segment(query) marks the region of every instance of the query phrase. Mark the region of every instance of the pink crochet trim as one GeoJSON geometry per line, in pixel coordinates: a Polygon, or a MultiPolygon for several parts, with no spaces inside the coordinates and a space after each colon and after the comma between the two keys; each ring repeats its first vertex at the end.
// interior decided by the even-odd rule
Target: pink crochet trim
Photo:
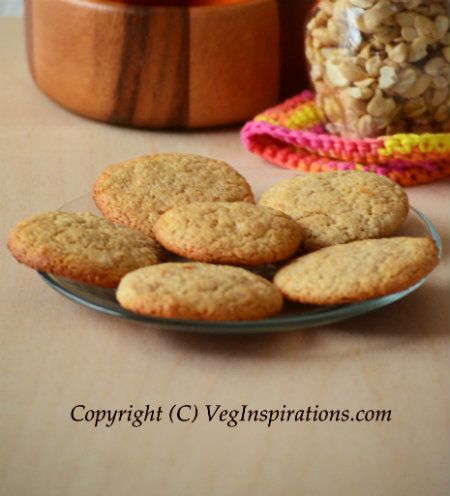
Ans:
{"type": "Polygon", "coordinates": [[[376,138],[350,139],[328,134],[323,127],[320,114],[315,105],[313,92],[306,91],[258,115],[244,126],[241,132],[242,142],[252,152],[258,154],[274,164],[284,167],[309,172],[315,172],[335,170],[363,170],[375,172],[387,176],[403,185],[408,185],[424,183],[450,175],[450,133],[435,134],[429,133],[420,135],[412,134],[399,134],[376,138]]]}

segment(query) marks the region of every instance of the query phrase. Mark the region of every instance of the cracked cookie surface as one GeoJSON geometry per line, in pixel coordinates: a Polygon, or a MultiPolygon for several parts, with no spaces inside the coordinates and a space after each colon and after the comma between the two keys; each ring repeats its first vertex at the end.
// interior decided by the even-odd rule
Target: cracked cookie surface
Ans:
{"type": "Polygon", "coordinates": [[[259,203],[285,212],[297,221],[302,228],[304,235],[303,245],[308,252],[324,247],[366,238],[379,238],[391,235],[404,222],[409,209],[407,195],[401,187],[389,179],[374,173],[354,171],[340,171],[342,172],[316,173],[293,177],[275,185],[264,193],[259,203]]]}
{"type": "Polygon", "coordinates": [[[153,236],[153,225],[162,213],[176,206],[201,201],[223,201],[228,202],[243,201],[254,203],[252,191],[245,178],[225,162],[195,155],[176,153],[162,153],[138,158],[110,166],[104,170],[94,185],[93,196],[95,203],[104,216],[110,220],[142,231],[149,236],[153,236]]]}
{"type": "Polygon", "coordinates": [[[162,249],[153,239],[139,232],[113,223],[89,213],[83,213],[55,211],[40,214],[22,221],[9,232],[8,247],[18,261],[34,269],[65,277],[80,282],[105,287],[116,287],[125,274],[138,268],[162,261],[162,249]]]}
{"type": "Polygon", "coordinates": [[[229,264],[256,265],[275,263],[289,258],[294,255],[300,244],[302,238],[300,226],[290,217],[282,212],[266,207],[243,202],[226,203],[222,202],[206,202],[202,203],[194,203],[174,208],[161,215],[154,227],[154,233],[158,241],[168,250],[180,256],[198,261],[229,264]]]}
{"type": "Polygon", "coordinates": [[[119,285],[116,296],[120,304],[126,309],[141,314],[151,316],[203,320],[250,320],[261,319],[278,313],[282,309],[283,300],[280,291],[269,281],[244,269],[225,265],[216,265],[193,262],[195,263],[166,263],[140,269],[126,275],[119,285]]]}
{"type": "Polygon", "coordinates": [[[275,276],[274,283],[288,299],[302,303],[323,305],[332,304],[341,304],[360,301],[385,295],[406,289],[426,276],[439,262],[438,251],[434,242],[431,238],[395,237],[391,238],[356,241],[329,247],[301,256],[279,270],[275,276]]]}

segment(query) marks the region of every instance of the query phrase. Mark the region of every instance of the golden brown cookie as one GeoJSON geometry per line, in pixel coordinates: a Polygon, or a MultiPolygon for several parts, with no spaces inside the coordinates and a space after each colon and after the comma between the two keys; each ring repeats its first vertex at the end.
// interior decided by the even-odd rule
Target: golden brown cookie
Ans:
{"type": "Polygon", "coordinates": [[[298,258],[279,270],[274,279],[274,283],[288,299],[302,303],[323,305],[330,304],[340,304],[364,300],[385,295],[406,289],[426,276],[438,263],[438,251],[434,242],[431,238],[396,237],[390,238],[357,241],[325,248],[298,258]]]}
{"type": "Polygon", "coordinates": [[[163,153],[141,157],[111,166],[104,170],[94,185],[93,195],[95,203],[104,216],[110,220],[142,231],[148,235],[153,235],[153,225],[161,214],[176,206],[199,201],[224,201],[228,202],[243,201],[255,203],[250,186],[240,174],[225,162],[196,155],[173,153],[163,153]]]}
{"type": "Polygon", "coordinates": [[[276,314],[281,310],[283,301],[280,291],[269,281],[244,269],[230,266],[198,263],[165,263],[137,270],[125,276],[120,283],[116,295],[119,302],[124,308],[137,313],[150,316],[204,320],[252,320],[261,319],[276,314]]]}
{"type": "Polygon", "coordinates": [[[116,287],[123,276],[127,273],[141,267],[157,263],[162,260],[162,249],[153,239],[139,232],[115,224],[89,213],[80,213],[56,211],[37,215],[21,222],[12,229],[8,238],[8,246],[14,257],[20,262],[34,269],[47,272],[85,283],[106,287],[116,287]]]}
{"type": "Polygon", "coordinates": [[[307,251],[360,239],[388,237],[402,224],[408,213],[408,199],[404,190],[398,185],[387,178],[374,173],[355,171],[340,171],[342,172],[314,173],[294,177],[276,184],[264,193],[259,203],[283,211],[295,219],[303,229],[304,235],[303,244],[307,251]]]}
{"type": "Polygon", "coordinates": [[[301,242],[301,228],[294,220],[282,212],[273,209],[244,202],[206,202],[202,203],[194,203],[174,208],[161,215],[154,227],[154,233],[158,241],[168,250],[181,256],[194,260],[205,262],[245,265],[257,265],[274,263],[289,258],[295,254],[301,242]]]}

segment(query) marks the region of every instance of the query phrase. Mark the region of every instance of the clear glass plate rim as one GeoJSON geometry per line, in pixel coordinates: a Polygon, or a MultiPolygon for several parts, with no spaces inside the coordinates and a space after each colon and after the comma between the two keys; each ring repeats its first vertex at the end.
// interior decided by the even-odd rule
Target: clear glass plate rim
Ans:
{"type": "Polygon", "coordinates": [[[310,325],[319,324],[323,322],[356,316],[362,313],[366,313],[399,300],[422,285],[428,276],[412,286],[403,291],[356,303],[329,307],[323,307],[298,315],[268,318],[263,320],[243,321],[212,321],[190,320],[144,316],[123,310],[118,311],[79,297],[63,287],[47,273],[39,272],[44,281],[57,291],[70,299],[87,307],[113,316],[129,319],[150,324],[196,328],[216,328],[226,330],[236,327],[252,329],[262,327],[290,327],[295,324],[310,325]]]}
{"type": "MultiPolygon", "coordinates": [[[[68,290],[49,274],[40,271],[39,274],[45,282],[58,292],[70,299],[89,308],[114,316],[150,324],[174,327],[181,329],[201,331],[213,327],[219,331],[232,331],[237,327],[241,330],[256,330],[262,328],[271,328],[273,329],[301,325],[302,327],[319,325],[323,322],[341,320],[368,312],[397,301],[418,288],[424,283],[428,276],[402,291],[360,302],[342,305],[321,307],[296,315],[277,316],[261,320],[245,321],[207,321],[164,318],[145,316],[129,312],[123,309],[116,310],[81,297],[68,290]]],[[[442,243],[440,235],[428,217],[415,207],[409,207],[419,217],[436,243],[439,251],[439,256],[442,257],[442,243]]],[[[86,196],[81,196],[69,203],[85,200],[86,196]]]]}

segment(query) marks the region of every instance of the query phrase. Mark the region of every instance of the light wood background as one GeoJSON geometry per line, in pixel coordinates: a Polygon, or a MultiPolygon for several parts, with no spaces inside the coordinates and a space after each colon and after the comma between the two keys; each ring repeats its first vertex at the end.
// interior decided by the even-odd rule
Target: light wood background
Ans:
{"type": "MultiPolygon", "coordinates": [[[[227,160],[246,175],[259,195],[267,186],[292,174],[264,163],[241,148],[237,129],[181,134],[131,130],[94,123],[71,114],[52,103],[35,88],[26,69],[20,20],[0,20],[0,201],[1,221],[0,436],[0,494],[5,496],[102,495],[215,496],[284,495],[443,496],[449,494],[449,255],[421,289],[394,305],[333,326],[260,337],[227,337],[173,334],[105,316],[70,302],[44,285],[35,272],[17,264],[7,252],[4,241],[9,228],[27,215],[55,208],[87,192],[100,171],[109,163],[151,152],[172,150],[199,153],[227,160]],[[264,425],[243,424],[233,429],[201,420],[194,424],[151,424],[136,430],[124,424],[107,429],[70,421],[69,410],[80,402],[94,408],[121,408],[148,403],[165,407],[182,402],[201,404],[218,402],[231,408],[246,403],[256,408],[301,407],[392,409],[391,423],[316,423],[264,425]]],[[[411,203],[429,215],[449,244],[449,181],[409,189],[411,203]]]]}

